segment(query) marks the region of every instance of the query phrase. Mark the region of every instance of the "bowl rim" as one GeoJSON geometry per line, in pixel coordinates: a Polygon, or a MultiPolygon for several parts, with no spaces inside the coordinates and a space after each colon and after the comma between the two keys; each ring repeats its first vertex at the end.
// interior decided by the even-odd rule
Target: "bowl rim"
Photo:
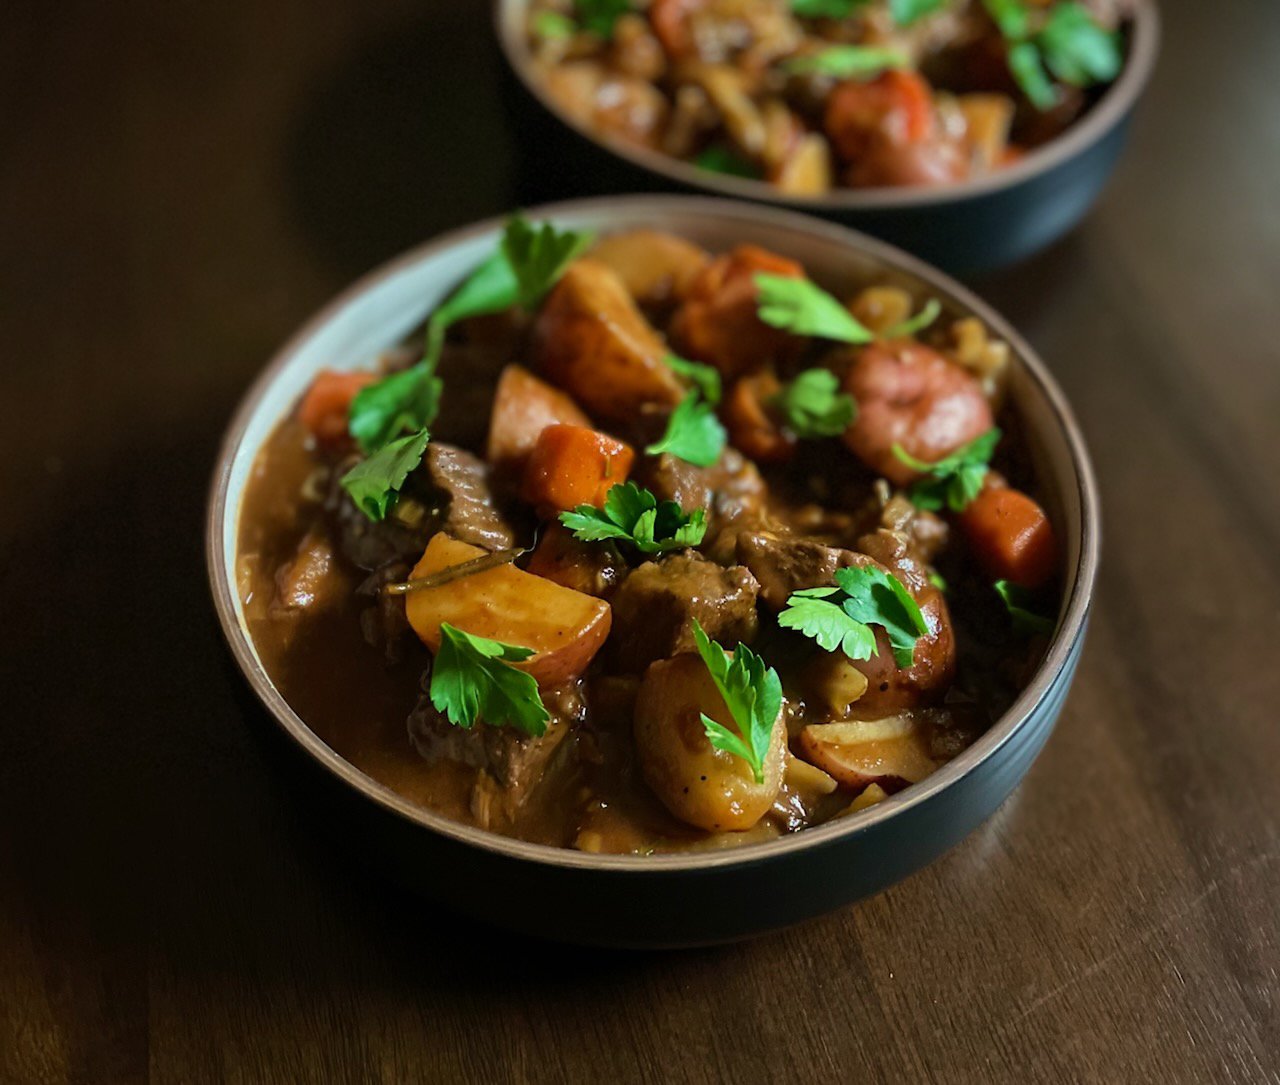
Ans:
{"type": "Polygon", "coordinates": [[[884,186],[859,189],[841,188],[820,196],[786,195],[767,182],[714,173],[660,152],[600,137],[562,110],[542,88],[516,20],[518,9],[528,6],[529,0],[493,0],[492,17],[495,34],[505,61],[527,91],[554,118],[587,141],[631,165],[696,190],[820,214],[916,208],[978,200],[1016,187],[1047,173],[1099,141],[1131,112],[1150,79],[1159,51],[1161,32],[1157,0],[1133,0],[1129,54],[1119,77],[1109,85],[1088,113],[1057,137],[1024,156],[1018,163],[983,177],[944,185],[884,186]]]}
{"type": "Polygon", "coordinates": [[[1010,706],[973,745],[922,781],[861,812],[771,840],[713,851],[677,852],[643,856],[597,854],[519,840],[458,822],[413,803],[361,771],[328,746],[287,703],[254,653],[237,616],[238,601],[226,573],[225,525],[228,516],[240,517],[240,505],[228,508],[231,466],[265,395],[296,355],[322,327],[383,282],[454,247],[501,230],[505,214],[453,230],[413,248],[362,276],[319,310],[290,337],[251,384],[235,410],[219,448],[206,508],[205,555],[210,589],[221,628],[235,660],[254,693],[285,733],[332,775],[384,809],[424,829],[508,859],[557,867],[649,875],[748,866],[862,835],[882,822],[927,803],[993,758],[1031,724],[1039,706],[1051,695],[1085,630],[1093,596],[1101,546],[1100,509],[1096,480],[1080,429],[1064,395],[1038,355],[1001,315],[953,278],[897,248],[836,223],[795,212],[707,196],[641,195],[579,199],[542,205],[526,212],[536,218],[606,217],[616,211],[649,216],[665,211],[731,226],[760,220],[803,238],[830,240],[865,254],[885,269],[910,275],[966,313],[977,316],[1008,343],[1051,412],[1066,443],[1080,507],[1080,543],[1072,590],[1053,638],[1031,681],[1010,706]]]}

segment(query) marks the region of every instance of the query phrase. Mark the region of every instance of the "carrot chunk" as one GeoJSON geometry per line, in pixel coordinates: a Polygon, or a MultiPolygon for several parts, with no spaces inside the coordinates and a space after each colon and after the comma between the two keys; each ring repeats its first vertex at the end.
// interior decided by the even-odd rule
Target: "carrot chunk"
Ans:
{"type": "Polygon", "coordinates": [[[342,440],[347,436],[348,414],[352,400],[359,391],[377,379],[376,374],[367,371],[345,372],[322,370],[315,378],[299,406],[298,416],[303,425],[321,442],[332,444],[342,440]]]}
{"type": "Polygon", "coordinates": [[[542,430],[529,458],[524,479],[524,497],[544,514],[571,510],[582,504],[602,506],[609,488],[626,480],[634,459],[634,451],[625,443],[609,435],[583,426],[554,424],[542,430]]]}
{"type": "Polygon", "coordinates": [[[1003,487],[988,487],[962,512],[961,522],[976,559],[993,578],[1007,580],[1024,588],[1035,589],[1045,584],[1057,570],[1058,548],[1054,531],[1046,513],[1033,499],[1015,489],[1003,487]]]}

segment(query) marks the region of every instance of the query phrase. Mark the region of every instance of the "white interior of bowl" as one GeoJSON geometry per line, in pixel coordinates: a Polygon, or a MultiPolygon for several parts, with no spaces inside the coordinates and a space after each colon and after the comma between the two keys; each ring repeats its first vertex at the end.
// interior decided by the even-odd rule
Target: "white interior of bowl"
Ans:
{"type": "Polygon", "coordinates": [[[1037,677],[1015,705],[976,745],[925,781],[860,814],[765,844],[691,856],[593,856],[517,841],[464,826],[413,805],[355,769],[319,740],[285,702],[263,667],[249,634],[244,607],[235,590],[239,509],[257,453],[320,369],[369,369],[381,353],[398,344],[493,247],[503,224],[498,219],[445,237],[409,253],[366,277],[324,309],[283,348],[245,397],[227,435],[211,495],[207,543],[213,594],[234,654],[261,698],[289,733],[323,763],[381,803],[422,824],[479,845],[568,865],[696,865],[753,860],[772,850],[855,830],[947,784],[1003,742],[1043,695],[1083,627],[1097,556],[1098,534],[1093,483],[1087,458],[1065,401],[1040,361],[1002,319],[952,280],[899,251],[838,226],[790,213],[714,199],[656,196],[581,201],[532,210],[532,217],[551,219],[562,226],[604,232],[640,227],[669,230],[717,251],[748,241],[801,261],[816,280],[843,293],[873,281],[891,281],[940,300],[948,317],[975,313],[1012,346],[1016,365],[1010,398],[1026,423],[1026,438],[1044,495],[1065,542],[1066,582],[1058,633],[1037,677]]]}

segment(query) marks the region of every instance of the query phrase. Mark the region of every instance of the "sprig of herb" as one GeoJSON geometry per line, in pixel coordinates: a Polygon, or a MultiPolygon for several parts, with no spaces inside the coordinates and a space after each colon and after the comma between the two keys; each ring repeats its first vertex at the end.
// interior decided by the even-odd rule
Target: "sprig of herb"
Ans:
{"type": "Polygon", "coordinates": [[[573,36],[577,29],[576,24],[568,17],[562,13],[550,10],[542,10],[534,17],[532,25],[534,33],[543,39],[565,39],[573,36]]]}
{"type": "Polygon", "coordinates": [[[667,366],[672,369],[675,373],[689,382],[698,390],[705,401],[714,406],[719,404],[722,396],[722,381],[719,371],[712,366],[684,359],[673,354],[667,354],[664,360],[667,366]]]}
{"type": "Polygon", "coordinates": [[[1046,635],[1052,634],[1055,624],[1053,620],[1032,609],[1034,602],[1033,593],[1004,579],[995,582],[993,586],[1003,603],[1012,620],[1015,631],[1025,635],[1041,634],[1046,635]]]}
{"type": "Polygon", "coordinates": [[[531,675],[508,664],[526,660],[535,653],[532,649],[507,644],[468,633],[447,623],[441,623],[441,642],[433,663],[430,690],[431,703],[455,725],[469,729],[480,719],[492,726],[512,726],[531,736],[542,736],[551,717],[541,699],[535,679],[531,675]]]}
{"type": "Polygon", "coordinates": [[[869,343],[875,339],[874,334],[857,320],[837,299],[809,280],[758,272],[754,278],[757,289],[757,310],[759,318],[766,324],[802,336],[813,336],[853,344],[869,343]]]}
{"type": "Polygon", "coordinates": [[[721,144],[712,144],[693,158],[692,162],[697,168],[726,175],[749,179],[760,179],[762,173],[755,164],[735,151],[721,144]]]}
{"type": "Polygon", "coordinates": [[[853,14],[857,8],[864,6],[869,0],[791,0],[791,10],[797,16],[807,18],[818,18],[841,19],[847,18],[853,14]]]}
{"type": "Polygon", "coordinates": [[[619,540],[629,543],[642,553],[653,554],[696,546],[702,542],[707,527],[705,510],[699,509],[687,515],[675,501],[659,501],[650,491],[630,482],[610,487],[603,509],[581,504],[574,511],[561,513],[559,519],[578,539],[586,541],[619,540]]]}
{"type": "Polygon", "coordinates": [[[370,520],[377,521],[384,519],[393,500],[409,475],[420,463],[429,441],[429,432],[424,428],[416,432],[394,440],[357,464],[343,476],[340,482],[356,505],[370,520]]]}
{"type": "Polygon", "coordinates": [[[708,740],[714,746],[744,760],[751,767],[756,783],[764,781],[764,763],[770,749],[774,727],[782,706],[781,682],[775,670],[764,663],[763,659],[744,644],[737,645],[731,658],[719,644],[709,638],[699,623],[693,619],[693,632],[698,651],[730,713],[736,731],[702,713],[700,717],[708,740]]]}
{"type": "Polygon", "coordinates": [[[782,65],[785,71],[796,74],[816,74],[838,79],[870,79],[888,69],[907,67],[911,59],[902,51],[889,48],[853,45],[833,45],[813,53],[792,57],[782,65]]]}
{"type": "Polygon", "coordinates": [[[669,416],[663,436],[644,450],[650,455],[659,455],[666,452],[697,466],[708,467],[717,461],[727,442],[727,433],[711,405],[703,400],[699,391],[695,389],[690,391],[669,416]]]}
{"type": "Polygon", "coordinates": [[[850,660],[866,660],[876,653],[875,633],[869,626],[878,625],[886,631],[898,668],[910,667],[914,660],[914,648],[918,638],[931,632],[917,604],[896,576],[874,564],[840,569],[835,572],[835,586],[804,589],[792,593],[778,619],[780,626],[796,630],[813,639],[826,651],[841,649],[850,660]]]}
{"type": "Polygon", "coordinates": [[[882,339],[889,339],[913,337],[933,323],[941,313],[941,305],[936,298],[930,298],[926,304],[916,315],[890,327],[880,334],[882,339]]]}
{"type": "Polygon", "coordinates": [[[564,269],[592,240],[591,234],[559,230],[548,221],[534,226],[518,214],[508,221],[500,244],[431,315],[427,327],[423,359],[413,366],[365,387],[352,399],[347,428],[365,452],[375,452],[403,432],[431,426],[438,411],[442,384],[435,371],[448,328],[459,321],[506,310],[519,303],[532,309],[558,280],[564,269]]]}
{"type": "Polygon", "coordinates": [[[908,26],[927,15],[937,11],[947,4],[949,0],[889,0],[889,10],[892,20],[899,26],[908,26]]]}
{"type": "Polygon", "coordinates": [[[575,12],[581,26],[606,40],[611,39],[616,21],[623,15],[633,9],[629,0],[575,0],[575,12]]]}
{"type": "Polygon", "coordinates": [[[1100,25],[1083,5],[1073,0],[1055,4],[1035,30],[1033,13],[1024,0],[983,0],[983,5],[1007,42],[1007,64],[1012,75],[1032,105],[1044,112],[1058,103],[1059,95],[1053,79],[1079,88],[1109,82],[1117,76],[1123,64],[1120,35],[1100,25]]]}
{"type": "Polygon", "coordinates": [[[999,428],[994,427],[949,455],[933,463],[924,462],[906,452],[900,444],[895,443],[892,449],[895,457],[910,468],[928,476],[914,483],[910,492],[911,501],[921,509],[936,511],[945,507],[954,512],[962,512],[980,493],[989,468],[989,463],[1001,436],[999,428]]]}
{"type": "Polygon", "coordinates": [[[839,436],[850,426],[856,417],[857,405],[852,396],[839,391],[839,380],[830,370],[819,367],[803,371],[769,402],[779,412],[785,425],[798,437],[805,439],[815,439],[839,436]]]}

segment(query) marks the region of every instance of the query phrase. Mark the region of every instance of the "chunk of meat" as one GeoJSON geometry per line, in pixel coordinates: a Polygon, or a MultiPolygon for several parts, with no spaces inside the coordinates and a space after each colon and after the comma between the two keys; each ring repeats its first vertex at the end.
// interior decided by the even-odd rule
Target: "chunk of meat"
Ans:
{"type": "Polygon", "coordinates": [[[521,366],[512,364],[503,370],[495,391],[491,413],[486,458],[495,471],[519,478],[542,430],[553,424],[590,426],[590,419],[568,395],[538,378],[521,366]]]}
{"type": "Polygon", "coordinates": [[[543,304],[533,329],[534,354],[540,371],[571,394],[594,418],[623,425],[633,424],[645,410],[671,411],[684,396],[684,387],[665,361],[666,346],[639,310],[619,276],[603,263],[583,258],[571,264],[543,304]]]}
{"type": "Polygon", "coordinates": [[[380,521],[370,521],[355,505],[341,483],[341,478],[359,459],[352,457],[336,466],[324,504],[331,532],[340,553],[360,570],[373,571],[393,562],[412,562],[417,558],[436,529],[419,469],[410,476],[386,518],[380,521]]]}
{"type": "Polygon", "coordinates": [[[672,659],[657,661],[646,672],[637,700],[634,727],[637,756],[644,778],[657,797],[677,818],[706,831],[741,831],[751,828],[769,811],[781,790],[786,744],[785,711],[778,712],[763,765],[763,781],[757,782],[747,762],[711,745],[700,717],[704,714],[732,730],[736,725],[700,656],[685,653],[672,659]]]}
{"type": "Polygon", "coordinates": [[[580,541],[567,529],[558,523],[550,523],[544,529],[541,537],[525,571],[582,593],[606,599],[611,597],[627,574],[627,566],[615,548],[609,545],[580,541]]]}
{"type": "Polygon", "coordinates": [[[495,504],[488,465],[471,453],[446,444],[431,442],[427,447],[419,472],[424,473],[435,501],[433,506],[435,527],[462,541],[491,550],[510,548],[515,542],[512,528],[495,504]]]}
{"type": "Polygon", "coordinates": [[[885,631],[875,626],[877,652],[867,660],[849,661],[868,681],[852,710],[869,719],[929,703],[947,690],[955,672],[955,641],[948,610],[943,595],[929,582],[927,570],[901,534],[882,530],[859,540],[859,551],[825,546],[807,539],[774,536],[763,532],[740,532],[737,542],[737,557],[760,583],[760,597],[772,608],[780,610],[795,590],[834,584],[837,569],[850,567],[879,566],[896,575],[919,606],[930,633],[917,640],[913,664],[905,669],[897,666],[885,631]]]}
{"type": "Polygon", "coordinates": [[[726,448],[717,462],[709,467],[699,467],[667,453],[644,459],[637,471],[638,478],[660,501],[673,500],[686,512],[707,509],[711,519],[708,536],[713,535],[728,523],[755,519],[763,515],[767,487],[755,465],[735,449],[726,448]]]}
{"type": "Polygon", "coordinates": [[[710,258],[705,250],[687,240],[665,232],[641,229],[606,235],[589,251],[589,258],[607,266],[617,275],[633,298],[641,304],[655,304],[683,295],[710,258]]]}
{"type": "Polygon", "coordinates": [[[271,617],[276,618],[298,615],[305,611],[316,612],[329,608],[342,599],[348,589],[347,579],[338,566],[334,552],[326,533],[313,527],[300,541],[294,557],[278,569],[275,577],[276,593],[270,607],[271,617]]]}
{"type": "Polygon", "coordinates": [[[925,462],[935,462],[991,429],[995,421],[980,384],[970,373],[935,350],[911,339],[873,343],[861,349],[845,377],[844,388],[859,404],[858,416],[844,435],[845,442],[866,465],[900,487],[910,483],[919,476],[893,453],[893,445],[900,444],[909,454],[925,462]]]}
{"type": "Polygon", "coordinates": [[[691,285],[685,300],[674,316],[671,327],[672,338],[680,354],[715,366],[727,377],[732,378],[762,368],[783,355],[797,341],[786,332],[763,323],[757,315],[757,288],[754,280],[755,274],[764,273],[803,279],[804,271],[800,264],[753,245],[740,245],[729,253],[716,257],[704,268],[691,285]]]}
{"type": "Polygon", "coordinates": [[[682,553],[641,565],[629,575],[613,598],[615,636],[611,640],[611,652],[618,668],[636,674],[655,660],[694,650],[693,623],[696,618],[710,638],[728,646],[753,639],[758,627],[756,600],[759,585],[749,571],[743,567],[723,568],[694,553],[682,553]]]}
{"type": "Polygon", "coordinates": [[[795,454],[797,440],[796,435],[784,427],[769,403],[782,392],[782,384],[772,372],[765,371],[739,380],[729,390],[724,407],[724,416],[730,440],[735,447],[757,462],[766,463],[786,462],[795,454]]]}

